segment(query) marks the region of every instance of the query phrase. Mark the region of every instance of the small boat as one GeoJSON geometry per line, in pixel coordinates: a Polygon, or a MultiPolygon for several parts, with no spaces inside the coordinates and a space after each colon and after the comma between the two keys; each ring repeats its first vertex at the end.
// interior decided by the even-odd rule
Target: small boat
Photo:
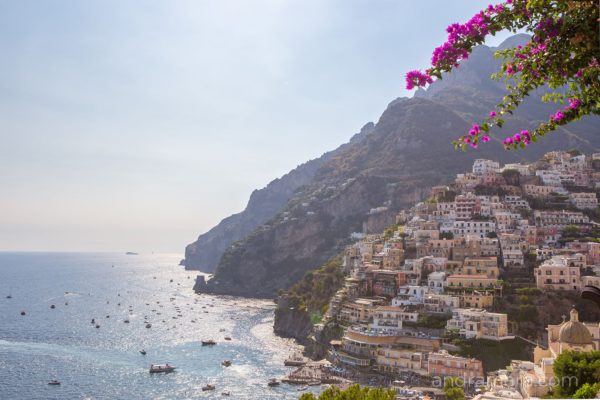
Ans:
{"type": "Polygon", "coordinates": [[[95,328],[99,329],[97,328],[100,328],[100,326],[101,325],[97,324],[96,323],[95,328]]]}
{"type": "Polygon", "coordinates": [[[11,296],[10,294],[5,297],[8,299],[12,299],[12,294],[11,296]]]}
{"type": "Polygon", "coordinates": [[[138,253],[129,251],[124,254],[128,255],[138,255],[138,253]]]}
{"type": "Polygon", "coordinates": [[[230,396],[231,393],[228,391],[224,391],[220,393],[222,394],[220,395],[225,396],[230,396]]]}
{"type": "Polygon", "coordinates": [[[48,385],[52,385],[54,386],[61,385],[61,382],[57,380],[53,380],[49,382],[48,381],[48,385]]]}
{"type": "Polygon", "coordinates": [[[222,361],[221,365],[227,367],[231,366],[232,364],[233,363],[229,360],[226,360],[222,361]]]}
{"type": "Polygon", "coordinates": [[[222,328],[218,331],[223,332],[227,331],[225,330],[227,329],[222,328]]]}
{"type": "Polygon", "coordinates": [[[321,381],[317,380],[312,380],[307,383],[310,386],[317,386],[321,385],[321,381]]]}
{"type": "Polygon", "coordinates": [[[305,385],[300,387],[296,390],[299,391],[303,391],[307,390],[308,386],[305,385]]]}
{"type": "Polygon", "coordinates": [[[129,319],[125,319],[124,322],[125,323],[130,323],[129,319]]]}
{"type": "Polygon", "coordinates": [[[56,307],[53,303],[50,307],[51,309],[55,309],[56,307]]]}
{"type": "Polygon", "coordinates": [[[284,365],[287,366],[302,366],[306,364],[307,362],[305,358],[300,354],[295,354],[284,360],[284,365]]]}
{"type": "Polygon", "coordinates": [[[147,328],[151,328],[153,326],[149,323],[148,323],[144,326],[147,328]]]}
{"type": "Polygon", "coordinates": [[[214,340],[210,339],[208,340],[202,340],[201,342],[203,347],[204,346],[209,346],[216,345],[216,342],[214,340]]]}
{"type": "Polygon", "coordinates": [[[228,341],[231,341],[233,339],[231,337],[227,336],[225,336],[224,339],[228,341]]]}
{"type": "Polygon", "coordinates": [[[215,390],[215,385],[212,384],[208,384],[202,387],[202,391],[208,391],[215,390]]]}
{"type": "Polygon", "coordinates": [[[141,351],[140,349],[140,354],[145,355],[148,353],[143,349],[141,351]]]}
{"type": "Polygon", "coordinates": [[[280,382],[275,378],[271,378],[268,382],[268,386],[272,387],[280,385],[280,382]]]}
{"type": "Polygon", "coordinates": [[[171,365],[167,364],[151,364],[149,372],[152,373],[168,373],[173,371],[177,368],[176,367],[171,365]]]}
{"type": "Polygon", "coordinates": [[[20,315],[25,316],[26,314],[26,312],[25,311],[21,311],[20,314],[20,315]]]}
{"type": "Polygon", "coordinates": [[[91,324],[95,324],[95,319],[93,318],[92,317],[91,324]]]}

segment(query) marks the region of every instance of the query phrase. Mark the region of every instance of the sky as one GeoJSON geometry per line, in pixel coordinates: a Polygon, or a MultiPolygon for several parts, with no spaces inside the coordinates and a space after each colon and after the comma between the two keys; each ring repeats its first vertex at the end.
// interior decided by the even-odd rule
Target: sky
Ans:
{"type": "MultiPolygon", "coordinates": [[[[389,102],[398,97],[411,95],[404,89],[404,75],[408,70],[427,67],[434,47],[445,41],[445,27],[454,22],[464,22],[488,3],[480,0],[336,0],[166,0],[0,1],[0,251],[102,251],[183,252],[185,246],[227,216],[243,210],[252,190],[262,187],[302,163],[344,143],[367,122],[377,120],[389,102]]],[[[508,34],[489,39],[490,46],[498,45],[508,34]]]]}

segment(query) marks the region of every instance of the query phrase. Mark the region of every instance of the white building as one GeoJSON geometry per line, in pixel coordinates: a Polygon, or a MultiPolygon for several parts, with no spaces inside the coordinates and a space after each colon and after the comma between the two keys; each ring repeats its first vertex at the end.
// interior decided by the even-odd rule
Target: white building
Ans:
{"type": "Polygon", "coordinates": [[[597,197],[595,193],[588,193],[583,192],[579,193],[569,193],[569,199],[570,203],[575,207],[579,209],[596,209],[598,206],[598,202],[597,197]]]}
{"type": "Polygon", "coordinates": [[[492,221],[484,221],[469,220],[465,221],[455,221],[453,231],[455,237],[463,237],[469,235],[475,235],[481,238],[486,237],[487,234],[491,232],[495,232],[496,228],[496,224],[492,221]]]}
{"type": "Polygon", "coordinates": [[[472,169],[473,174],[478,175],[485,175],[489,173],[495,173],[499,168],[499,163],[491,160],[481,159],[475,159],[472,169]]]}

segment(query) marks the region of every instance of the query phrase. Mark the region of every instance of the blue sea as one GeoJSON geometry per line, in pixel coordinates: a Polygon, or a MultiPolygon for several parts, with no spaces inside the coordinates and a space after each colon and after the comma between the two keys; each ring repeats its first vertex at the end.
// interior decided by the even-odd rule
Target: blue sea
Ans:
{"type": "Polygon", "coordinates": [[[299,349],[293,342],[276,337],[272,330],[274,303],[267,301],[193,294],[192,288],[196,274],[177,265],[182,255],[172,254],[131,255],[104,253],[0,253],[0,399],[178,399],[223,398],[222,391],[230,391],[230,398],[251,399],[298,399],[297,387],[284,384],[274,388],[267,387],[267,382],[271,377],[281,378],[290,370],[282,365],[285,358],[299,349]],[[178,369],[171,374],[149,374],[150,363],[171,363],[178,369]],[[214,339],[218,345],[202,347],[202,339],[214,339]],[[204,392],[200,389],[208,383],[214,384],[217,390],[204,392]],[[48,382],[55,379],[61,381],[61,386],[49,386],[48,382]],[[229,368],[220,365],[224,359],[233,361],[229,368]],[[91,323],[92,317],[100,328],[91,323]],[[145,348],[147,355],[139,354],[145,348]]]}

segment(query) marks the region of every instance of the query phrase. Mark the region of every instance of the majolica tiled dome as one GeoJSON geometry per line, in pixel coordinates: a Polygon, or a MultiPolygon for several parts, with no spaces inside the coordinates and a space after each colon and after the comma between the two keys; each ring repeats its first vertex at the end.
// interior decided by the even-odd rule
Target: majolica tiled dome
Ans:
{"type": "Polygon", "coordinates": [[[566,343],[570,345],[585,345],[592,344],[592,337],[590,332],[583,323],[579,322],[578,317],[578,312],[573,308],[570,313],[570,320],[563,323],[559,331],[559,342],[566,343]]]}

